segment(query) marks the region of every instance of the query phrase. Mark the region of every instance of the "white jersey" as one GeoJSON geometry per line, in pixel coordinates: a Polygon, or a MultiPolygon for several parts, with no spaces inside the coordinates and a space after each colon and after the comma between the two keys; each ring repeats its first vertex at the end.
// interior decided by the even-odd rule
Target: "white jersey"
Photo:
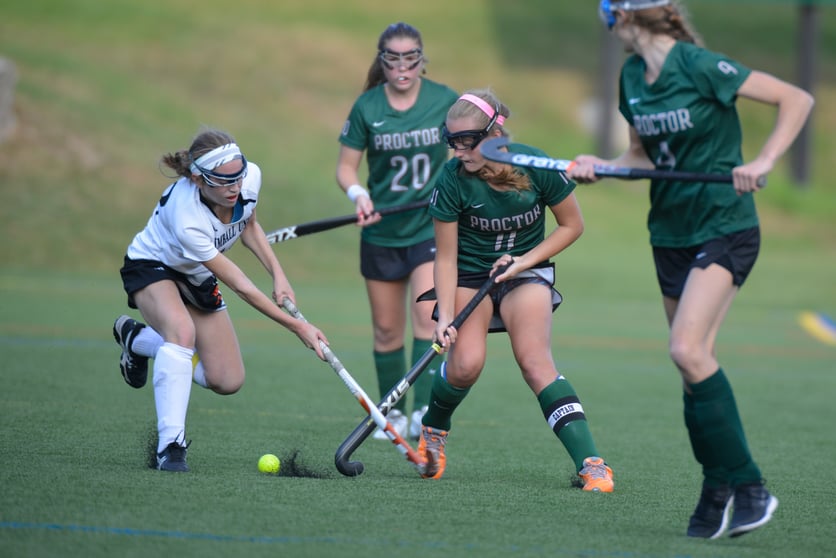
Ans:
{"type": "Polygon", "coordinates": [[[133,260],[151,260],[161,262],[174,269],[187,275],[194,285],[199,285],[213,274],[202,263],[214,258],[217,254],[228,250],[238,239],[245,228],[256,207],[261,184],[261,170],[255,163],[248,163],[247,174],[243,181],[239,198],[234,209],[233,218],[229,224],[221,222],[201,200],[199,188],[189,178],[181,178],[165,190],[145,228],[135,236],[127,251],[127,257],[133,260]]]}

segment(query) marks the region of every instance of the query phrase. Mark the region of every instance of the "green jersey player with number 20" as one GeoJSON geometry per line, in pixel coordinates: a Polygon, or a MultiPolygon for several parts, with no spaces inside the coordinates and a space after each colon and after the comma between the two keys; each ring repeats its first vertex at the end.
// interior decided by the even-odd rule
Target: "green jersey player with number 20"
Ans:
{"type": "MultiPolygon", "coordinates": [[[[407,313],[411,316],[413,339],[411,354],[413,364],[430,349],[433,329],[430,303],[416,301],[416,295],[432,287],[432,264],[435,253],[432,223],[425,209],[393,214],[382,220],[375,210],[429,199],[432,182],[450,155],[439,131],[447,110],[458,96],[452,89],[423,77],[426,62],[420,33],[413,26],[400,22],[388,26],[380,36],[374,61],[369,71],[364,91],[354,103],[339,139],[341,145],[337,169],[337,182],[355,206],[361,231],[361,273],[365,279],[372,317],[374,340],[374,359],[381,395],[387,393],[406,373],[405,340],[407,313]],[[368,162],[368,190],[360,185],[359,170],[364,151],[368,162]]],[[[436,367],[431,363],[427,371],[416,380],[412,390],[414,397],[411,418],[405,414],[406,400],[402,398],[389,413],[388,419],[401,435],[417,438],[420,430],[420,420],[427,407],[431,377],[436,367]]],[[[374,438],[387,439],[381,430],[374,438]]]]}

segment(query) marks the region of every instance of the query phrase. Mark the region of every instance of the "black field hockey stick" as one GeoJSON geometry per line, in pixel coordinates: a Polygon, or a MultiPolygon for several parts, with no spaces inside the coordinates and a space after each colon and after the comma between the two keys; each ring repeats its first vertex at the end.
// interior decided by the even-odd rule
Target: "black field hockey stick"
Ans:
{"type": "MultiPolygon", "coordinates": [[[[361,461],[349,461],[351,456],[374,430],[376,423],[370,416],[359,424],[338,448],[335,457],[335,465],[339,472],[346,476],[358,476],[364,472],[364,466],[361,461]]],[[[429,364],[433,358],[442,352],[442,347],[436,342],[427,350],[406,374],[384,397],[376,408],[385,416],[406,393],[429,364]]],[[[465,321],[493,287],[495,278],[506,270],[508,266],[504,265],[498,268],[495,273],[490,276],[466,305],[454,318],[450,325],[458,329],[465,321]]]]}
{"type": "MultiPolygon", "coordinates": [[[[326,343],[320,340],[320,346],[327,361],[362,407],[369,413],[371,422],[385,432],[391,441],[404,456],[420,473],[424,472],[424,460],[418,454],[403,438],[385,417],[362,388],[349,373],[326,343]]],[[[295,318],[307,322],[305,318],[289,298],[283,298],[282,305],[285,310],[295,318]]]]}
{"type": "MultiPolygon", "coordinates": [[[[312,221],[290,226],[273,231],[265,234],[269,243],[273,244],[293,239],[298,237],[329,230],[357,222],[358,218],[358,214],[352,214],[335,217],[312,221]]],[[[382,216],[424,208],[428,206],[429,201],[420,201],[407,204],[393,206],[374,211],[382,216]]]]}
{"type": "MultiPolygon", "coordinates": [[[[594,165],[596,176],[617,178],[626,180],[649,179],[660,179],[689,182],[733,183],[733,177],[729,174],[707,173],[623,167],[608,165],[594,165]]],[[[486,159],[511,165],[565,172],[571,169],[575,165],[574,161],[512,152],[501,150],[510,143],[509,137],[497,137],[480,143],[480,151],[486,159]]],[[[766,176],[760,176],[757,181],[758,188],[766,188],[766,176]]]]}

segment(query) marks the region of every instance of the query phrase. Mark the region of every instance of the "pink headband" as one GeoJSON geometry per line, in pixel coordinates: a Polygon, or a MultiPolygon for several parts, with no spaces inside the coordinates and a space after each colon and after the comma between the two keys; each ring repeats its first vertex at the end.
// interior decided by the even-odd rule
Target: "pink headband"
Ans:
{"type": "MultiPolygon", "coordinates": [[[[476,106],[491,119],[495,116],[495,109],[482,99],[472,94],[464,94],[458,99],[461,100],[468,101],[476,106]]],[[[505,119],[504,115],[497,115],[496,121],[501,127],[504,123],[505,119]]]]}

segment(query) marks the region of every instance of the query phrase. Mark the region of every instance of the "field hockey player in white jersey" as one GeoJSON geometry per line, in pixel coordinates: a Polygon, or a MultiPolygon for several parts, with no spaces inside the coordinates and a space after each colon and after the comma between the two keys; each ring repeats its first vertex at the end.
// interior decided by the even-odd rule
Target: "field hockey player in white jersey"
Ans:
{"type": "Polygon", "coordinates": [[[701,467],[703,480],[699,498],[685,533],[691,537],[714,539],[726,533],[735,538],[769,523],[779,501],[765,487],[761,472],[750,451],[732,386],[717,358],[716,338],[735,298],[753,268],[760,249],[760,227],[753,193],[760,189],[759,181],[796,139],[814,104],[809,93],[766,73],[750,69],[724,55],[706,49],[688,21],[681,3],[675,0],[600,1],[601,20],[621,42],[628,54],[620,74],[619,110],[629,124],[629,145],[623,153],[610,161],[591,155],[578,155],[569,176],[580,183],[596,182],[595,164],[733,175],[733,184],[653,179],[650,184],[650,209],[647,221],[658,283],[669,328],[668,352],[682,380],[684,421],[694,457],[701,467]],[[742,152],[742,129],[736,106],[739,97],[774,106],[777,114],[770,136],[751,160],[744,163],[742,152]]]}
{"type": "Polygon", "coordinates": [[[121,273],[130,308],[139,309],[145,324],[124,315],[117,318],[112,332],[122,351],[120,367],[124,380],[135,389],[146,384],[149,358],[154,358],[153,378],[158,434],[155,467],[160,470],[186,472],[186,416],[192,382],[225,396],[237,392],[244,383],[245,371],[238,340],[218,284],[218,279],[254,308],[296,334],[304,344],[324,359],[319,341],[328,341],[317,327],[287,314],[277,305],[285,296],[295,301],[295,295],[255,216],[261,181],[260,167],[247,161],[232,137],[216,129],[201,129],[189,148],[164,155],[161,162],[179,177],[165,189],[145,228],[129,244],[121,273]],[[237,265],[222,253],[240,239],[273,277],[272,301],[237,265]]]}

